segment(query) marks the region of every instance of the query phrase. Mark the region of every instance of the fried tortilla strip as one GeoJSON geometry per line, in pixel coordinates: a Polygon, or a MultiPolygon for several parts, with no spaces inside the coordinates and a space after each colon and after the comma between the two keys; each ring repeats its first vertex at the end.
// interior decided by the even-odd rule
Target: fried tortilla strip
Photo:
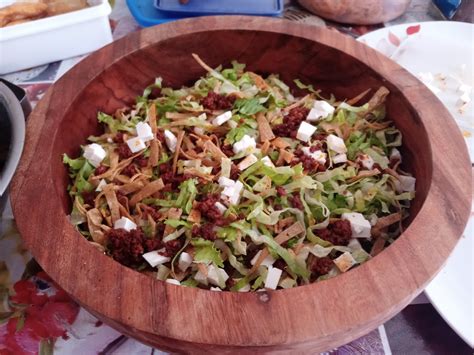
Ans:
{"type": "Polygon", "coordinates": [[[114,184],[109,184],[105,186],[102,188],[108,205],[111,212],[111,224],[115,223],[116,220],[120,219],[120,212],[119,208],[120,204],[118,201],[114,188],[114,184]]]}
{"type": "Polygon", "coordinates": [[[190,212],[188,216],[187,221],[194,223],[200,223],[201,219],[201,212],[197,209],[193,208],[190,212]]]}
{"type": "Polygon", "coordinates": [[[46,4],[39,2],[40,3],[26,2],[18,2],[0,9],[0,27],[3,27],[9,23],[17,21],[22,20],[37,18],[46,14],[48,7],[46,4]]]}
{"type": "MultiPolygon", "coordinates": [[[[301,233],[306,232],[304,227],[298,220],[289,227],[280,233],[275,237],[275,241],[280,245],[301,233]]],[[[259,257],[255,263],[250,270],[250,275],[256,271],[263,261],[269,254],[268,248],[264,248],[259,257]]]]}
{"type": "Polygon", "coordinates": [[[177,141],[175,153],[174,155],[172,169],[173,175],[176,174],[177,164],[181,149],[181,147],[184,135],[185,135],[185,131],[182,130],[178,132],[177,141]]]}
{"type": "Polygon", "coordinates": [[[368,94],[371,90],[370,88],[353,98],[347,101],[347,104],[352,106],[353,105],[357,103],[368,94]]]}
{"type": "Polygon", "coordinates": [[[213,142],[208,140],[204,144],[204,148],[212,154],[212,156],[220,161],[223,158],[227,158],[227,157],[213,142]]]}
{"type": "Polygon", "coordinates": [[[257,114],[257,121],[260,141],[263,143],[264,142],[274,140],[275,136],[270,125],[267,120],[265,116],[265,115],[261,112],[257,114]]]}
{"type": "Polygon", "coordinates": [[[382,86],[377,90],[373,96],[368,102],[368,107],[367,111],[362,112],[358,115],[365,116],[366,116],[379,107],[384,103],[386,98],[390,92],[386,87],[382,86]]]}
{"type": "Polygon", "coordinates": [[[252,72],[248,72],[248,74],[252,79],[257,87],[261,90],[266,90],[268,89],[268,85],[265,81],[261,76],[257,74],[252,72]]]}
{"type": "Polygon", "coordinates": [[[196,113],[188,113],[170,112],[166,112],[165,115],[166,118],[171,119],[176,119],[181,120],[196,116],[196,113]]]}
{"type": "Polygon", "coordinates": [[[378,219],[376,224],[372,228],[372,233],[375,237],[379,236],[383,228],[389,227],[389,226],[401,221],[401,214],[398,212],[382,217],[378,219]]]}
{"type": "Polygon", "coordinates": [[[381,252],[384,248],[386,241],[384,238],[380,237],[375,240],[375,241],[370,252],[370,254],[373,258],[374,257],[381,252]]]}
{"type": "Polygon", "coordinates": [[[164,184],[161,178],[159,179],[154,181],[144,186],[140,191],[133,195],[129,202],[131,206],[134,206],[139,202],[145,198],[146,198],[163,189],[164,185],[164,184]]]}
{"type": "Polygon", "coordinates": [[[294,154],[285,150],[286,149],[280,149],[280,151],[279,151],[281,159],[283,159],[283,161],[289,164],[293,160],[294,156],[294,154]]]}
{"type": "Polygon", "coordinates": [[[148,112],[148,118],[149,124],[151,128],[154,135],[155,135],[158,129],[157,126],[156,107],[155,103],[153,101],[152,103],[149,107],[148,112]]]}
{"type": "Polygon", "coordinates": [[[150,154],[148,163],[150,167],[155,167],[158,165],[160,152],[159,145],[156,139],[155,139],[150,142],[150,154]]]}
{"type": "Polygon", "coordinates": [[[288,112],[292,109],[300,106],[304,104],[304,103],[311,95],[308,94],[296,102],[291,105],[288,106],[282,109],[283,112],[288,112]]]}
{"type": "Polygon", "coordinates": [[[290,144],[285,140],[282,138],[278,137],[271,141],[271,144],[275,147],[279,149],[284,149],[290,146],[290,144]]]}
{"type": "Polygon", "coordinates": [[[270,145],[270,141],[267,140],[266,142],[265,140],[260,148],[262,153],[262,155],[267,155],[271,144],[270,145]]]}
{"type": "Polygon", "coordinates": [[[380,170],[376,169],[372,169],[374,170],[366,170],[359,172],[359,174],[349,179],[348,180],[349,183],[351,183],[361,179],[377,175],[381,173],[380,170]]]}

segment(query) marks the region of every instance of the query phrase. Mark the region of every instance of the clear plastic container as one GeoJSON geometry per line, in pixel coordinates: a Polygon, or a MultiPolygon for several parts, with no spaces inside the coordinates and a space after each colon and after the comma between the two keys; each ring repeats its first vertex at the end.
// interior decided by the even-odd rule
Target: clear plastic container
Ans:
{"type": "MultiPolygon", "coordinates": [[[[111,12],[111,8],[107,0],[89,0],[90,7],[68,13],[40,19],[9,27],[0,28],[0,75],[25,69],[83,54],[91,52],[100,48],[112,41],[112,35],[108,16],[111,12]]],[[[0,5],[5,4],[0,1],[0,5]]]]}

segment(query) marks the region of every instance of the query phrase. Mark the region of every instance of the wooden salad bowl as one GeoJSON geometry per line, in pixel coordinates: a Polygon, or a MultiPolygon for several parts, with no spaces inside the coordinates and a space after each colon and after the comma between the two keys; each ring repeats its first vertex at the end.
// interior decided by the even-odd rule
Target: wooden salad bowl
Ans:
{"type": "Polygon", "coordinates": [[[231,17],[206,17],[179,21],[134,33],[92,54],[71,70],[50,89],[29,118],[25,150],[12,187],[12,202],[17,224],[26,245],[45,271],[79,303],[105,322],[123,333],[160,349],[189,353],[212,352],[319,352],[344,344],[369,332],[396,314],[418,295],[444,264],[461,236],[470,211],[471,168],[465,144],[456,124],[442,104],[423,84],[395,63],[368,47],[334,31],[274,19],[235,16],[231,17]],[[98,110],[110,113],[132,102],[158,76],[163,77],[165,84],[175,87],[193,82],[205,73],[190,55],[194,52],[211,66],[227,65],[234,59],[247,64],[249,69],[261,74],[278,73],[288,83],[298,78],[340,98],[352,97],[369,88],[376,89],[384,84],[391,92],[387,104],[388,114],[403,133],[404,145],[402,152],[405,168],[417,177],[416,195],[406,229],[399,239],[379,255],[353,270],[329,280],[292,289],[251,293],[215,292],[167,284],[123,266],[94,248],[69,222],[70,201],[67,193],[68,173],[62,162],[62,153],[77,156],[88,135],[100,133],[96,117],[98,110]]]}

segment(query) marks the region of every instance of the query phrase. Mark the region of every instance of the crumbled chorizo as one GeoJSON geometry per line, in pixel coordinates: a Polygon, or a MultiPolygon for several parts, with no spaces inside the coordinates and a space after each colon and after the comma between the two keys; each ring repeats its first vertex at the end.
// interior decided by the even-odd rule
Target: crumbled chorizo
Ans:
{"type": "Polygon", "coordinates": [[[288,114],[283,118],[283,123],[273,127],[273,131],[275,135],[282,137],[287,137],[296,138],[297,131],[300,125],[306,118],[309,112],[309,109],[302,107],[297,107],[290,110],[288,114]]]}
{"type": "Polygon", "coordinates": [[[200,237],[207,240],[213,241],[217,239],[217,235],[214,229],[214,225],[210,223],[206,223],[199,226],[200,225],[194,225],[192,229],[192,236],[195,237],[200,237]]]}
{"type": "Polygon", "coordinates": [[[228,96],[217,94],[213,91],[209,91],[207,96],[200,101],[201,105],[205,108],[209,110],[224,110],[232,108],[235,101],[235,96],[228,96]]]}
{"type": "Polygon", "coordinates": [[[116,150],[116,151],[119,155],[120,159],[125,159],[130,158],[133,154],[130,149],[126,143],[121,143],[116,150]]]}
{"type": "Polygon", "coordinates": [[[344,246],[348,245],[352,235],[351,225],[349,221],[345,220],[337,220],[337,221],[330,223],[327,228],[321,229],[316,231],[318,236],[322,239],[328,241],[334,245],[340,245],[344,246]]]}
{"type": "Polygon", "coordinates": [[[159,246],[160,242],[159,239],[148,239],[146,237],[141,229],[135,229],[127,232],[125,229],[111,229],[105,233],[107,240],[107,247],[111,256],[117,261],[126,266],[134,266],[136,267],[143,263],[142,255],[149,251],[156,250],[159,246]]]}

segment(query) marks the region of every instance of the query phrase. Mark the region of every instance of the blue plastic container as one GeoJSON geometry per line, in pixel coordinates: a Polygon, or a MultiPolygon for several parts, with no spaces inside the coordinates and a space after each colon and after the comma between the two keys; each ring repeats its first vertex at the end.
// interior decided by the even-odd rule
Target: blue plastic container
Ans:
{"type": "MultiPolygon", "coordinates": [[[[268,16],[278,16],[282,14],[283,8],[283,0],[271,0],[272,5],[271,9],[267,6],[265,9],[259,5],[261,1],[268,4],[267,0],[199,0],[195,1],[191,0],[188,4],[182,7],[192,6],[184,11],[165,11],[159,10],[153,0],[126,0],[127,5],[132,15],[139,24],[143,27],[148,27],[184,18],[202,16],[212,14],[242,14],[268,16]],[[199,7],[195,3],[204,3],[208,1],[211,3],[219,2],[222,9],[229,9],[229,3],[236,3],[241,1],[244,3],[252,3],[247,7],[245,12],[237,12],[233,11],[225,12],[203,12],[199,11],[199,7]]],[[[179,4],[178,0],[174,1],[179,4]]],[[[203,7],[202,9],[208,8],[203,7]]]]}
{"type": "Polygon", "coordinates": [[[230,14],[260,15],[261,16],[279,16],[283,10],[283,0],[189,0],[187,4],[181,4],[179,0],[155,0],[155,6],[159,11],[168,12],[180,13],[184,15],[207,15],[230,14]]]}

